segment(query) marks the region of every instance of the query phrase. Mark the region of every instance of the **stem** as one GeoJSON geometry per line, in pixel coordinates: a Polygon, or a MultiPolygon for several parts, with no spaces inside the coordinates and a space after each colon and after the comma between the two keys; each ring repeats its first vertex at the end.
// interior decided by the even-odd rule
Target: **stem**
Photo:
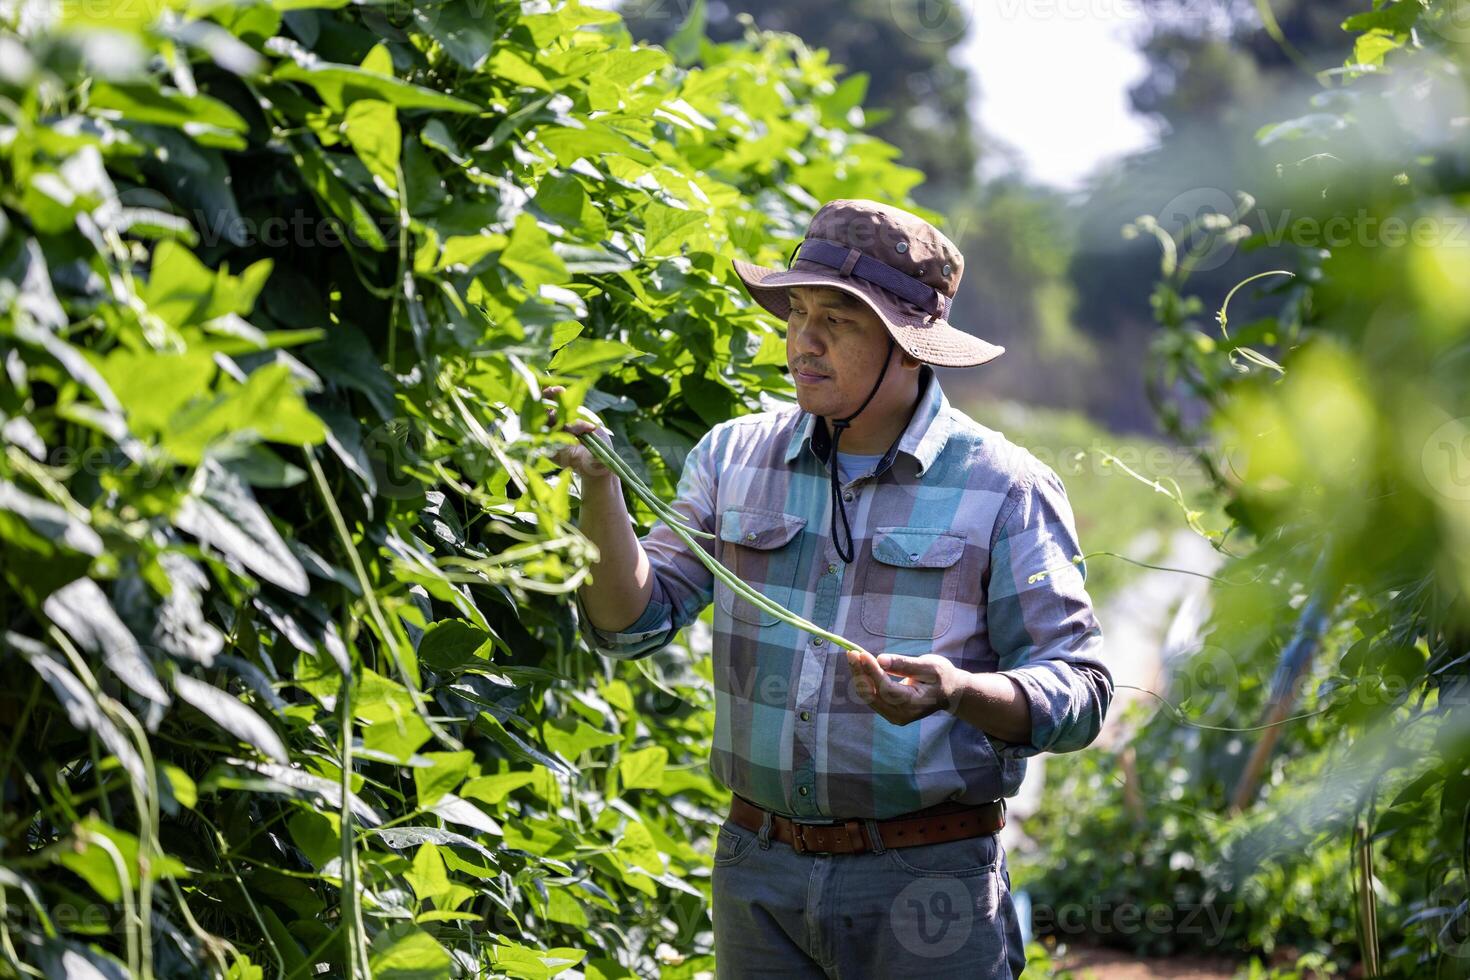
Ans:
{"type": "Polygon", "coordinates": [[[339,740],[341,775],[341,800],[339,816],[341,847],[341,900],[343,904],[341,917],[349,979],[356,980],[360,966],[364,969],[364,976],[372,976],[367,967],[366,951],[362,944],[364,936],[357,882],[356,852],[353,826],[351,777],[353,770],[352,747],[352,677],[349,671],[342,676],[339,698],[341,713],[339,740]]]}
{"type": "Polygon", "coordinates": [[[379,606],[374,588],[368,577],[365,567],[333,497],[324,473],[311,446],[303,444],[301,448],[340,541],[349,559],[374,623],[403,683],[421,719],[442,744],[454,751],[462,750],[463,745],[432,718],[422,703],[423,696],[410,675],[395,642],[395,638],[379,606]]]}
{"type": "Polygon", "coordinates": [[[1255,274],[1240,281],[1228,291],[1217,314],[1217,319],[1222,331],[1222,337],[1229,339],[1226,329],[1228,318],[1228,306],[1235,293],[1246,284],[1264,277],[1275,275],[1295,276],[1295,274],[1286,270],[1270,270],[1255,274]]]}
{"type": "Polygon", "coordinates": [[[6,782],[17,750],[22,740],[32,712],[40,694],[41,679],[38,673],[33,681],[32,688],[13,731],[8,737],[3,762],[0,762],[0,787],[6,782]]]}

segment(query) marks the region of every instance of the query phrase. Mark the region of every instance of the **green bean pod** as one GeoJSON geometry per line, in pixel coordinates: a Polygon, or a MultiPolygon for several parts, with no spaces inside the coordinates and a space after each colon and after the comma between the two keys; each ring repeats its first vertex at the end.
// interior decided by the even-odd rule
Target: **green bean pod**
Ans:
{"type": "Polygon", "coordinates": [[[680,515],[643,484],[621,457],[592,433],[579,434],[579,438],[594,456],[611,470],[639,496],[659,518],[671,525],[677,524],[688,533],[713,540],[714,535],[685,523],[680,515]]]}

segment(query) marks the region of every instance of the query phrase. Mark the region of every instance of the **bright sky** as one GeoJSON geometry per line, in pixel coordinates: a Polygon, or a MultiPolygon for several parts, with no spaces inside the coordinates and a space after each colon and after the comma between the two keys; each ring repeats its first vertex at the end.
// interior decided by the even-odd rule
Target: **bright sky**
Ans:
{"type": "MultiPolygon", "coordinates": [[[[962,8],[975,12],[966,39],[954,55],[965,60],[976,79],[978,116],[985,133],[1014,147],[1031,179],[1067,190],[1077,190],[1084,175],[1108,158],[1151,145],[1156,127],[1131,112],[1126,90],[1143,76],[1146,64],[1128,39],[1129,29],[1143,17],[1138,4],[1127,0],[969,0],[962,8]]],[[[987,177],[1007,165],[994,154],[982,162],[981,175],[987,177]]]]}

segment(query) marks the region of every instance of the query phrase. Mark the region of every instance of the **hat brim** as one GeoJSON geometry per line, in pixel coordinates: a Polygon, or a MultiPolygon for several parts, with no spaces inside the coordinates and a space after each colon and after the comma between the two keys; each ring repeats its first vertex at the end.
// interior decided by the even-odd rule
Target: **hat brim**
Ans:
{"type": "Polygon", "coordinates": [[[983,364],[1001,355],[1006,349],[957,328],[941,317],[930,321],[927,313],[894,297],[877,285],[861,279],[801,270],[785,270],[759,266],[734,258],[733,265],[744,286],[756,302],[779,319],[787,321],[791,310],[784,291],[791,286],[817,286],[837,289],[860,298],[884,323],[899,346],[919,361],[940,367],[968,367],[983,364]]]}

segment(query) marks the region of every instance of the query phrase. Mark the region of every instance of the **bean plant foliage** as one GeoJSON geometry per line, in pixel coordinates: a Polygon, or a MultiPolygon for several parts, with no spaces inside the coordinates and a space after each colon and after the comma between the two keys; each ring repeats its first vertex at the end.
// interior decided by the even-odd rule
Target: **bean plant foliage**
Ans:
{"type": "Polygon", "coordinates": [[[707,912],[710,836],[728,798],[704,767],[711,735],[708,663],[676,644],[651,660],[618,664],[588,652],[568,598],[596,556],[573,522],[575,483],[547,453],[574,438],[548,429],[542,387],[560,383],[563,418],[585,405],[603,417],[625,462],[657,492],[670,497],[687,451],[710,425],[788,395],[782,334],[733,278],[732,256],[780,265],[815,207],[833,197],[904,198],[922,177],[862,130],[864,84],[791,36],[750,33],[740,43],[710,44],[697,6],[667,49],[635,45],[614,13],[574,3],[349,3],[338,0],[8,0],[0,5],[0,599],[0,974],[39,976],[688,976],[711,965],[707,912]]]}

